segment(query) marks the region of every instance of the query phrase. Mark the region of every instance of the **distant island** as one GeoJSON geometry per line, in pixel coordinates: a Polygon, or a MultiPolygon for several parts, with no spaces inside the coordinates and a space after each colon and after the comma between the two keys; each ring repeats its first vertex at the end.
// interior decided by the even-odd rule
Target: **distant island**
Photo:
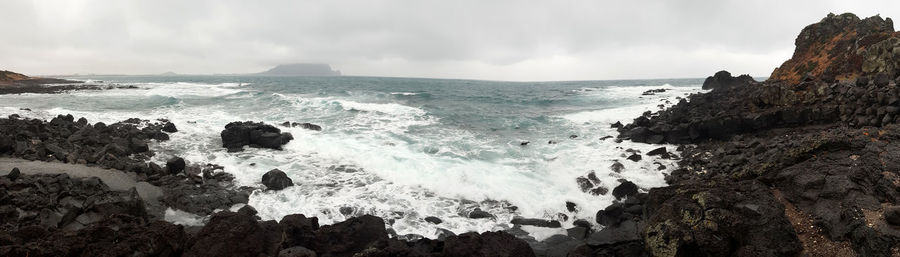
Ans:
{"type": "Polygon", "coordinates": [[[332,70],[331,66],[327,64],[301,63],[297,63],[293,64],[287,64],[279,65],[273,68],[257,74],[262,75],[289,76],[341,76],[341,72],[336,70],[332,70]]]}

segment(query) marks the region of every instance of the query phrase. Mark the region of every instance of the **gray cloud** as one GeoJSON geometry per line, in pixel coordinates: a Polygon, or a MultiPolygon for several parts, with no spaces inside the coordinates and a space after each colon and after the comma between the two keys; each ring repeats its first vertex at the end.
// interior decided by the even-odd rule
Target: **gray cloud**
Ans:
{"type": "Polygon", "coordinates": [[[830,12],[854,12],[861,16],[900,17],[900,2],[893,0],[871,1],[699,1],[405,1],[370,0],[358,1],[135,1],[23,1],[0,1],[0,32],[0,67],[32,74],[107,73],[139,74],[172,71],[183,73],[240,73],[260,71],[280,63],[301,62],[327,62],[347,74],[360,75],[523,80],[563,80],[684,77],[706,76],[720,69],[765,77],[792,53],[794,38],[804,26],[817,21],[830,12]]]}

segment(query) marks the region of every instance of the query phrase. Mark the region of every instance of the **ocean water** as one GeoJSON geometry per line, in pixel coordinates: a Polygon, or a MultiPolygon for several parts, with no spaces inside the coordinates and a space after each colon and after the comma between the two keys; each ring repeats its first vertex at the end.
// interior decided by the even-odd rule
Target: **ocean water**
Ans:
{"type": "MultiPolygon", "coordinates": [[[[580,191],[575,179],[593,171],[610,192],[623,178],[634,182],[644,190],[664,185],[663,175],[675,166],[672,161],[646,158],[638,162],[626,161],[623,150],[631,148],[646,152],[659,146],[600,139],[618,134],[608,125],[619,120],[625,123],[647,110],[655,110],[691,93],[700,92],[701,79],[548,82],[508,82],[398,78],[348,77],[159,76],[134,77],[76,77],[96,84],[133,85],[139,88],[84,91],[53,95],[0,95],[0,114],[49,119],[60,113],[86,117],[91,122],[114,122],[134,117],[145,119],[170,119],[180,131],[171,135],[171,140],[150,145],[157,154],[151,161],[160,163],[177,154],[191,163],[213,163],[225,166],[225,171],[234,174],[239,185],[261,187],[260,178],[266,171],[277,168],[286,172],[297,185],[278,192],[255,190],[249,201],[263,219],[278,219],[293,212],[318,217],[323,225],[338,222],[357,215],[372,214],[385,218],[398,234],[415,234],[435,238],[442,228],[457,233],[506,229],[514,216],[560,220],[566,229],[576,219],[594,220],[595,212],[613,202],[612,195],[596,196],[580,191]],[[282,151],[249,148],[239,153],[228,153],[221,145],[220,133],[228,122],[249,120],[277,124],[287,121],[321,124],[323,131],[280,127],[295,137],[282,151]],[[495,218],[471,220],[464,215],[476,207],[494,214],[495,218]],[[618,159],[626,166],[622,173],[612,172],[609,167],[618,159]],[[651,96],[641,96],[642,91],[663,88],[669,91],[651,96]],[[436,225],[422,220],[431,215],[444,221],[436,225]],[[580,211],[568,212],[566,202],[576,203],[580,211]],[[656,170],[660,163],[669,169],[656,170]]],[[[191,217],[176,210],[169,210],[167,218],[183,223],[197,222],[203,217],[191,217]]],[[[563,230],[526,228],[538,239],[563,230]]]]}

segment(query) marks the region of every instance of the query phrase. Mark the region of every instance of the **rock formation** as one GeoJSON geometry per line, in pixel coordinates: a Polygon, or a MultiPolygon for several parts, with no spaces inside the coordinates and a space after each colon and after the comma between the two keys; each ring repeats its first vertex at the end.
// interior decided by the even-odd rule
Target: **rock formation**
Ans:
{"type": "Polygon", "coordinates": [[[856,15],[849,13],[838,15],[830,14],[819,22],[808,26],[803,29],[795,41],[796,48],[792,57],[774,71],[768,81],[782,81],[788,84],[797,84],[808,74],[830,82],[835,79],[842,80],[851,80],[861,76],[885,72],[893,76],[900,75],[899,62],[900,53],[897,49],[900,33],[895,32],[891,18],[883,19],[878,15],[860,20],[856,15]]]}
{"type": "Polygon", "coordinates": [[[223,143],[223,147],[227,148],[229,152],[233,152],[242,151],[242,147],[246,145],[253,147],[281,150],[283,145],[289,142],[294,137],[288,132],[283,133],[276,127],[262,123],[248,121],[246,122],[232,122],[226,125],[225,129],[220,133],[223,143]]]}
{"type": "Polygon", "coordinates": [[[626,198],[640,200],[643,204],[638,216],[623,201],[597,212],[597,222],[607,226],[593,235],[604,235],[603,239],[576,249],[569,256],[611,255],[622,256],[826,256],[834,255],[897,256],[900,252],[900,228],[894,225],[900,200],[900,155],[900,100],[895,56],[898,35],[893,29],[892,21],[875,16],[861,20],[852,14],[833,15],[805,28],[798,37],[794,56],[775,71],[768,81],[721,88],[722,81],[734,81],[730,74],[719,72],[705,83],[720,86],[708,93],[693,95],[670,108],[656,113],[647,113],[618,128],[622,137],[641,142],[682,144],[679,167],[665,178],[670,185],[626,198]]]}

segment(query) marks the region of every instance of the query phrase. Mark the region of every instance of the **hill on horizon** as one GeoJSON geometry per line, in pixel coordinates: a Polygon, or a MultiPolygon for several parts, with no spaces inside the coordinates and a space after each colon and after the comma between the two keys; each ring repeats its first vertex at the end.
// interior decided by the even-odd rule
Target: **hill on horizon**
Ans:
{"type": "Polygon", "coordinates": [[[341,76],[340,71],[332,70],[331,66],[327,64],[307,63],[295,63],[293,64],[283,64],[257,74],[264,75],[291,76],[341,76]]]}

